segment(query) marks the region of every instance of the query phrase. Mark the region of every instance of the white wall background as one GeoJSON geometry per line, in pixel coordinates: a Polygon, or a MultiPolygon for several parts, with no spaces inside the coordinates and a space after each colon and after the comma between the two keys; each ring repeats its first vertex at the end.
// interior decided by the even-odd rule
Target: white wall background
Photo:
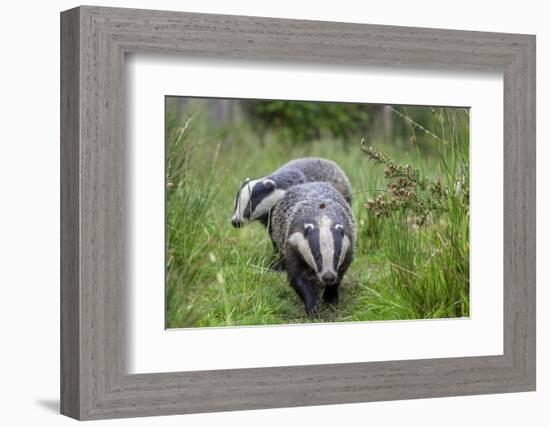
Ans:
{"type": "MultiPolygon", "coordinates": [[[[76,6],[79,2],[58,0],[47,2],[11,2],[3,4],[1,25],[2,61],[0,65],[0,111],[2,136],[0,142],[0,273],[1,298],[0,313],[2,324],[0,364],[3,368],[0,378],[0,422],[4,425],[40,425],[44,427],[70,424],[74,421],[58,415],[59,353],[59,28],[59,11],[76,6]]],[[[550,73],[550,30],[545,2],[532,0],[517,2],[464,0],[452,2],[420,0],[365,2],[346,0],[335,2],[280,0],[266,2],[250,0],[186,0],[128,1],[94,1],[98,5],[309,19],[491,31],[529,33],[537,35],[538,181],[538,392],[527,393],[299,408],[109,421],[110,425],[130,426],[163,425],[212,426],[222,425],[265,426],[312,424],[317,426],[352,425],[463,426],[468,425],[545,426],[550,424],[550,390],[548,308],[550,293],[544,286],[550,278],[548,269],[543,267],[549,256],[549,230],[543,221],[549,214],[549,169],[549,148],[542,143],[550,138],[550,127],[544,119],[550,116],[548,80],[550,73]]]]}

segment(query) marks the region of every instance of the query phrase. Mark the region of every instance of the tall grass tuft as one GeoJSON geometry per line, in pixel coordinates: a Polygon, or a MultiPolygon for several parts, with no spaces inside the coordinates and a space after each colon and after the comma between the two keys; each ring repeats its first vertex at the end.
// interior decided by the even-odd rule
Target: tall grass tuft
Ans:
{"type": "Polygon", "coordinates": [[[207,237],[209,233],[205,221],[213,195],[212,180],[203,187],[195,186],[194,177],[190,176],[190,164],[193,160],[193,145],[190,137],[190,117],[183,122],[181,117],[176,116],[174,110],[169,109],[166,121],[167,150],[166,173],[166,240],[167,244],[166,261],[166,305],[175,309],[167,310],[166,323],[168,327],[182,327],[192,325],[200,316],[194,299],[208,269],[207,256],[217,242],[207,237]]]}
{"type": "MultiPolygon", "coordinates": [[[[462,124],[468,113],[464,110],[433,109],[433,113],[440,126],[441,134],[437,135],[425,129],[405,114],[396,110],[398,115],[425,132],[436,146],[439,172],[434,179],[427,178],[423,170],[400,164],[362,140],[362,149],[369,159],[384,169],[386,181],[386,191],[367,202],[365,208],[373,214],[383,231],[379,233],[379,238],[384,240],[384,254],[389,267],[388,274],[381,278],[387,289],[410,318],[464,317],[469,315],[469,145],[462,124]]],[[[378,302],[373,310],[388,309],[383,303],[378,302]]],[[[389,294],[384,292],[379,299],[387,299],[389,294]]]]}

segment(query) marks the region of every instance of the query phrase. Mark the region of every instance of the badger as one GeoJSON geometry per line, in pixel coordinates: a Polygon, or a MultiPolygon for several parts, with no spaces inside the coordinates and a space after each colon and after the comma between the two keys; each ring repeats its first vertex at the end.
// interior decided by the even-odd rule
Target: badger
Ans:
{"type": "Polygon", "coordinates": [[[233,215],[231,219],[232,225],[237,228],[243,227],[256,219],[267,227],[269,223],[269,214],[274,205],[283,198],[287,190],[295,185],[315,181],[330,183],[341,193],[346,201],[351,205],[351,189],[349,181],[342,169],[334,162],[326,159],[311,157],[292,160],[276,170],[269,176],[252,180],[247,178],[242,184],[237,193],[234,203],[233,215]]]}
{"type": "Polygon", "coordinates": [[[329,184],[324,182],[313,182],[294,186],[287,190],[283,198],[275,205],[271,214],[272,239],[277,250],[283,259],[289,283],[303,302],[307,314],[312,315],[316,313],[319,301],[318,292],[324,288],[323,301],[329,304],[338,303],[340,282],[352,261],[356,236],[356,227],[351,207],[344,197],[329,184]]]}

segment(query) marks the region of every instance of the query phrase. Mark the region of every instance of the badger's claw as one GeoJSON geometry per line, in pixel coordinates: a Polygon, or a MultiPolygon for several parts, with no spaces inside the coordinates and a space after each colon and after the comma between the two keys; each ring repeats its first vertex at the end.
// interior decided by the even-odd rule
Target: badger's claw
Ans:
{"type": "Polygon", "coordinates": [[[307,315],[309,316],[313,316],[317,314],[318,310],[318,305],[315,301],[315,303],[307,304],[305,306],[305,310],[307,315]]]}

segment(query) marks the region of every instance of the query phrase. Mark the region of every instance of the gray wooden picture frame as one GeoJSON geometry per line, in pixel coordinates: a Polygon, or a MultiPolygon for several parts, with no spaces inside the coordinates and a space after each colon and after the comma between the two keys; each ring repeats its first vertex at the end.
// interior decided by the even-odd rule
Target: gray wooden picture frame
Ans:
{"type": "Polygon", "coordinates": [[[79,419],[94,419],[285,407],[535,390],[535,36],[234,16],[82,6],[61,13],[61,413],[79,419]],[[490,70],[504,73],[504,354],[496,356],[455,358],[145,374],[127,375],[125,368],[125,307],[126,255],[125,193],[126,185],[124,60],[127,53],[171,54],[198,57],[271,60],[321,64],[407,66],[454,70],[490,70]]]}

